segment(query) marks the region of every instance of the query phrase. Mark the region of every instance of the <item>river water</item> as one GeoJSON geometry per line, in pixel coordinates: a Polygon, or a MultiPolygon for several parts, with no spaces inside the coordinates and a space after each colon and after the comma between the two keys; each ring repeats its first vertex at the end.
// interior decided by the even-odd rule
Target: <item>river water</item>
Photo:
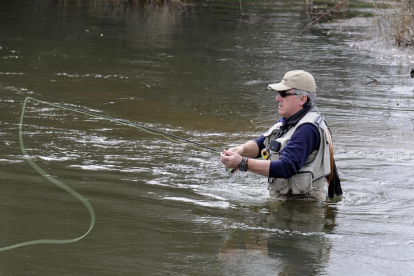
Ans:
{"type": "Polygon", "coordinates": [[[410,275],[414,269],[414,146],[414,80],[408,75],[414,64],[414,52],[394,48],[374,36],[373,23],[368,19],[354,19],[332,24],[317,24],[289,43],[290,38],[310,23],[303,1],[242,1],[222,1],[197,2],[184,8],[180,5],[124,5],[114,1],[89,1],[3,0],[0,5],[0,178],[1,200],[0,248],[45,239],[69,240],[84,237],[68,244],[32,244],[0,252],[0,275],[410,275]],[[333,133],[335,156],[342,183],[343,197],[323,204],[297,201],[280,204],[267,200],[267,179],[248,173],[237,173],[230,178],[220,163],[218,154],[187,143],[180,143],[116,122],[29,100],[23,118],[21,137],[28,155],[48,176],[43,176],[25,160],[19,140],[19,123],[25,98],[30,97],[50,103],[59,103],[163,131],[218,149],[228,148],[259,136],[278,118],[274,96],[266,90],[267,84],[280,81],[285,71],[304,68],[315,76],[318,87],[318,105],[333,133]],[[79,193],[93,207],[94,221],[83,203],[48,179],[55,179],[79,193]]]}

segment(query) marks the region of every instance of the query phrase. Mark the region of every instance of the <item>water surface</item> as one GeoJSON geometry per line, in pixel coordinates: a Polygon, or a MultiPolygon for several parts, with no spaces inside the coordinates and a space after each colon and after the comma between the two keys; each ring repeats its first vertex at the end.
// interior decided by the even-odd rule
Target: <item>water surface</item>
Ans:
{"type": "Polygon", "coordinates": [[[281,45],[310,23],[303,1],[267,1],[243,2],[243,11],[237,2],[197,2],[185,9],[180,6],[124,6],[108,1],[39,1],[3,1],[0,5],[0,134],[1,202],[0,247],[38,239],[70,239],[82,236],[88,229],[91,217],[82,203],[40,175],[23,159],[18,136],[18,126],[24,99],[28,96],[50,102],[57,102],[161,130],[219,149],[242,143],[263,133],[278,118],[274,96],[266,90],[267,84],[279,81],[287,70],[304,69],[315,75],[318,87],[318,106],[325,116],[333,134],[336,158],[344,193],[342,198],[325,204],[304,202],[271,203],[267,198],[267,179],[248,173],[238,173],[229,179],[220,163],[218,154],[186,143],[179,143],[114,122],[30,101],[25,112],[22,137],[28,153],[38,166],[85,197],[94,208],[96,223],[90,233],[80,241],[63,245],[34,245],[1,252],[0,275],[283,275],[407,275],[414,269],[413,146],[414,123],[413,116],[414,94],[413,81],[408,75],[414,61],[413,52],[394,49],[369,34],[373,24],[366,20],[349,20],[334,24],[318,24],[280,50],[281,45]]]}

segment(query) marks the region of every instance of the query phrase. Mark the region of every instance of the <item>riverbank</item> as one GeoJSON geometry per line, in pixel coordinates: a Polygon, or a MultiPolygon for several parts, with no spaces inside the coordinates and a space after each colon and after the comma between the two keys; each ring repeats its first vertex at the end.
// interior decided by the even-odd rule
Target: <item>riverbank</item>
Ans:
{"type": "MultiPolygon", "coordinates": [[[[331,22],[336,20],[347,19],[358,17],[372,16],[372,10],[376,18],[375,24],[378,28],[378,34],[394,41],[395,45],[401,47],[414,47],[414,1],[410,0],[391,0],[387,2],[381,1],[366,1],[362,0],[358,1],[340,0],[305,0],[304,2],[307,12],[312,20],[318,19],[321,22],[331,22]]],[[[145,7],[151,7],[164,6],[172,8],[169,12],[175,12],[175,8],[186,9],[187,7],[200,5],[207,6],[216,4],[211,1],[173,0],[101,0],[109,10],[126,10],[133,13],[133,11],[145,7]]],[[[245,0],[240,0],[233,6],[243,10],[243,4],[247,4],[251,1],[245,0]]],[[[98,0],[94,5],[101,5],[98,0]]]]}
{"type": "MultiPolygon", "coordinates": [[[[394,40],[395,44],[400,47],[414,47],[414,2],[412,1],[405,0],[398,3],[392,4],[389,9],[377,9],[378,24],[378,28],[381,32],[383,36],[388,37],[394,40]]],[[[375,2],[372,3],[375,5],[375,2]]]]}
{"type": "MultiPolygon", "coordinates": [[[[353,17],[342,19],[338,18],[324,23],[315,24],[313,28],[319,29],[326,32],[326,35],[331,38],[340,37],[354,50],[356,49],[366,54],[374,59],[389,65],[393,68],[397,65],[400,69],[395,72],[390,72],[390,75],[394,76],[398,75],[404,78],[413,78],[414,58],[414,49],[413,45],[414,33],[411,32],[414,30],[414,19],[411,15],[412,7],[413,3],[404,2],[402,3],[384,6],[382,3],[380,8],[374,4],[370,8],[366,7],[357,11],[353,11],[353,17]]],[[[367,83],[378,81],[373,74],[372,79],[367,79],[367,83]]],[[[356,7],[346,7],[353,10],[356,7]]]]}
{"type": "Polygon", "coordinates": [[[314,19],[316,18],[325,11],[333,7],[335,8],[328,15],[324,16],[323,22],[330,21],[330,22],[342,19],[349,19],[357,17],[372,17],[371,12],[372,10],[376,20],[373,23],[378,29],[377,35],[381,36],[393,41],[397,47],[414,47],[414,1],[405,0],[401,1],[392,1],[386,2],[372,1],[368,2],[362,1],[350,2],[346,0],[338,0],[334,2],[330,1],[319,1],[305,0],[310,16],[314,19]]]}
{"type": "Polygon", "coordinates": [[[403,65],[410,65],[414,66],[414,48],[406,46],[398,46],[395,42],[392,36],[383,34],[386,32],[390,32],[391,30],[384,27],[385,22],[379,28],[378,21],[381,19],[376,16],[374,17],[366,17],[362,18],[360,17],[349,19],[338,20],[334,22],[320,24],[316,27],[318,28],[326,30],[328,36],[343,35],[350,37],[357,37],[356,41],[349,38],[347,43],[350,47],[354,48],[354,47],[362,51],[369,52],[378,59],[385,60],[403,65]]]}

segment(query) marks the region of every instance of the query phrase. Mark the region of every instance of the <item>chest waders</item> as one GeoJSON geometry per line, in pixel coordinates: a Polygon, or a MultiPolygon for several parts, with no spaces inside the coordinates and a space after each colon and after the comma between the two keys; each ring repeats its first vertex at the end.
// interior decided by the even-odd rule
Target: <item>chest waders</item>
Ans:
{"type": "Polygon", "coordinates": [[[324,190],[324,186],[327,182],[326,178],[331,172],[329,147],[330,143],[329,131],[325,123],[322,115],[314,108],[307,113],[296,125],[292,127],[285,133],[281,133],[280,127],[281,123],[276,124],[265,134],[265,140],[264,144],[269,155],[268,159],[272,160],[279,160],[283,148],[288,144],[291,137],[298,127],[309,122],[318,128],[320,140],[319,150],[315,150],[310,154],[303,167],[299,170],[297,174],[288,179],[280,178],[273,178],[269,177],[269,186],[270,192],[274,195],[312,195],[315,191],[319,191],[318,199],[324,200],[326,197],[324,190]],[[274,144],[281,145],[275,148],[274,144]],[[322,191],[324,196],[320,196],[322,191]]]}

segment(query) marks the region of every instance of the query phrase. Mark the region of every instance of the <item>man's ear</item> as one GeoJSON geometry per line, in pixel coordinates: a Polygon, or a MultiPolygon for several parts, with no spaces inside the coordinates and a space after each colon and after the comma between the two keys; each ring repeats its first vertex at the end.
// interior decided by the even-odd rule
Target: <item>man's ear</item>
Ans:
{"type": "Polygon", "coordinates": [[[302,95],[300,99],[300,100],[299,104],[304,107],[307,107],[306,102],[307,104],[308,98],[308,96],[304,95],[302,95]]]}

